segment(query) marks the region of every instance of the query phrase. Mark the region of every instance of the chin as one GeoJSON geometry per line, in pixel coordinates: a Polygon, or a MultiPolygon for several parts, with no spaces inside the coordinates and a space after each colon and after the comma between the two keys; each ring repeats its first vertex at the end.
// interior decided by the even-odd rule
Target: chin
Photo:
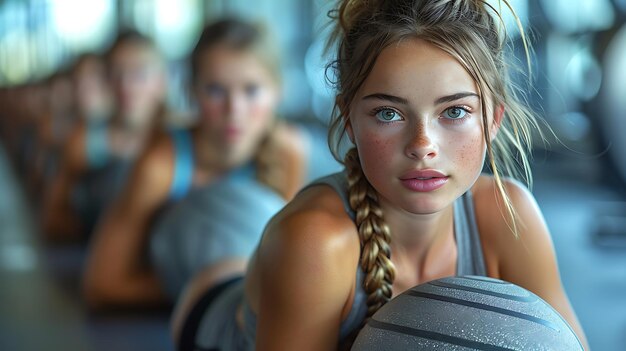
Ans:
{"type": "Polygon", "coordinates": [[[233,168],[245,166],[249,162],[253,160],[249,155],[248,157],[237,150],[229,149],[231,150],[224,150],[224,161],[228,166],[229,168],[233,168]]]}
{"type": "Polygon", "coordinates": [[[399,204],[406,212],[415,214],[428,215],[440,212],[444,210],[454,203],[455,198],[450,196],[452,195],[447,192],[433,191],[434,192],[420,193],[412,193],[407,196],[406,194],[401,197],[397,197],[403,202],[399,204]]]}
{"type": "Polygon", "coordinates": [[[408,204],[405,208],[406,211],[417,215],[430,215],[438,213],[445,209],[447,207],[444,205],[432,203],[426,203],[416,204],[408,204]]]}

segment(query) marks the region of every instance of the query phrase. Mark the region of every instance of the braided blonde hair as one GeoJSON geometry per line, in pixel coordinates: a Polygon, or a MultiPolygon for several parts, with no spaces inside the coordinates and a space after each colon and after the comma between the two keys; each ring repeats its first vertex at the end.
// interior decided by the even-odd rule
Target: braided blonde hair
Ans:
{"type": "Polygon", "coordinates": [[[356,220],[362,252],[360,264],[365,274],[364,289],[367,294],[368,316],[370,316],[390,299],[392,295],[392,286],[395,275],[395,268],[390,259],[391,250],[389,244],[391,240],[390,230],[383,218],[383,213],[378,203],[377,193],[367,180],[361,168],[357,149],[353,148],[347,154],[345,160],[347,172],[350,205],[356,214],[356,220]]]}
{"type": "MultiPolygon", "coordinates": [[[[494,176],[495,183],[505,208],[505,219],[517,236],[516,214],[502,180],[503,176],[511,176],[531,183],[529,160],[533,130],[543,137],[535,116],[525,105],[523,92],[510,81],[508,70],[513,68],[503,59],[507,38],[500,12],[486,0],[342,0],[328,15],[335,20],[335,28],[327,45],[328,49],[336,45],[337,57],[327,68],[335,70],[337,95],[329,132],[329,144],[336,159],[341,161],[339,149],[345,135],[350,103],[371,71],[379,55],[385,48],[406,38],[419,38],[432,44],[454,57],[465,69],[476,83],[482,104],[483,132],[487,149],[488,165],[494,176]],[[503,106],[505,113],[496,139],[491,140],[488,120],[487,101],[494,106],[503,106]]],[[[391,298],[395,269],[390,259],[390,231],[384,221],[375,190],[367,180],[361,168],[357,148],[347,152],[344,161],[348,175],[350,204],[356,215],[356,222],[361,243],[361,264],[366,276],[364,287],[368,295],[368,317],[391,298]]],[[[530,73],[530,48],[518,21],[530,73]]],[[[518,20],[508,0],[498,0],[508,8],[518,20]]]]}

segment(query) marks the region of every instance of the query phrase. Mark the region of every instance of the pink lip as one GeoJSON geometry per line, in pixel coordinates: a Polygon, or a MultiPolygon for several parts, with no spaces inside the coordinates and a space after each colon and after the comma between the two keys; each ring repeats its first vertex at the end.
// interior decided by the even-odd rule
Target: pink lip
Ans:
{"type": "Polygon", "coordinates": [[[420,192],[428,192],[433,191],[442,187],[445,185],[449,177],[439,171],[430,169],[418,170],[410,171],[402,175],[400,178],[401,184],[410,190],[420,192]]]}
{"type": "Polygon", "coordinates": [[[225,136],[227,140],[232,140],[238,138],[241,133],[241,129],[234,127],[228,127],[224,129],[224,136],[225,136]]]}
{"type": "Polygon", "coordinates": [[[443,173],[437,170],[431,169],[425,169],[421,170],[412,170],[405,173],[400,177],[401,180],[405,180],[417,178],[447,178],[447,176],[443,173]]]}

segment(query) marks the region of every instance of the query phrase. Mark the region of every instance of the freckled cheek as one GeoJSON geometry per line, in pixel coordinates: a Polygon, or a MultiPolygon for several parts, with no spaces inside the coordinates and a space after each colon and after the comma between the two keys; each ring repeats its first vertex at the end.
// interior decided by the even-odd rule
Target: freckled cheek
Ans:
{"type": "Polygon", "coordinates": [[[470,173],[480,172],[482,169],[486,146],[481,134],[465,138],[458,138],[453,142],[454,146],[453,147],[457,150],[454,154],[455,163],[461,168],[468,171],[473,171],[470,173]]]}
{"type": "Polygon", "coordinates": [[[369,177],[376,177],[382,174],[389,174],[389,168],[395,152],[393,140],[388,138],[384,138],[379,135],[373,134],[364,134],[359,137],[360,140],[366,140],[366,142],[358,143],[359,147],[359,155],[364,168],[369,177]]]}

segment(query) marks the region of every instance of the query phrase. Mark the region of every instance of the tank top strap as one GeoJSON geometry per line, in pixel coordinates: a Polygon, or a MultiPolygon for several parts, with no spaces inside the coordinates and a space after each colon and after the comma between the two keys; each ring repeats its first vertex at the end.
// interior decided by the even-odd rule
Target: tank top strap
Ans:
{"type": "Polygon", "coordinates": [[[318,179],[314,181],[300,190],[302,192],[312,187],[320,185],[327,185],[334,189],[339,196],[342,201],[345,211],[354,221],[356,217],[355,213],[350,206],[349,198],[348,193],[348,184],[347,177],[345,171],[342,172],[334,173],[318,179]]]}
{"type": "Polygon", "coordinates": [[[454,229],[458,252],[457,259],[457,275],[470,275],[487,276],[486,268],[475,214],[473,198],[471,191],[467,191],[463,196],[455,201],[454,206],[454,229]]]}
{"type": "Polygon", "coordinates": [[[105,122],[90,122],[87,126],[85,139],[86,154],[88,169],[98,169],[104,167],[109,159],[109,151],[108,128],[105,122]]]}
{"type": "Polygon", "coordinates": [[[189,131],[185,130],[173,130],[169,132],[174,145],[174,172],[172,182],[170,187],[169,196],[170,200],[179,200],[187,194],[192,185],[194,166],[193,143],[189,131]]]}
{"type": "Polygon", "coordinates": [[[352,334],[356,330],[361,327],[362,322],[364,321],[367,315],[367,296],[365,290],[363,289],[364,273],[360,265],[358,265],[356,271],[356,285],[353,303],[349,312],[345,319],[340,323],[340,340],[344,340],[352,334]]]}

